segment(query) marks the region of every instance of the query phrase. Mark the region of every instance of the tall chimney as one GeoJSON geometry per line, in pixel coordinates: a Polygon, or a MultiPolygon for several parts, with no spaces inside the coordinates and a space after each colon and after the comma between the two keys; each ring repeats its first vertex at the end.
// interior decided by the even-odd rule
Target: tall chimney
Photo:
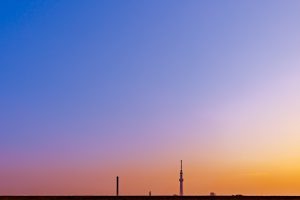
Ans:
{"type": "Polygon", "coordinates": [[[116,196],[119,196],[119,178],[117,175],[116,180],[116,196]]]}

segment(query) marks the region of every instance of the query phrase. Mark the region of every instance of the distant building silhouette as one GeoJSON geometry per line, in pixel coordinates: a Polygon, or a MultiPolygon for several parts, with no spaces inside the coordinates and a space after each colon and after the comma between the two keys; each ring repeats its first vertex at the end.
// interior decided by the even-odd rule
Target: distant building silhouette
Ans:
{"type": "Polygon", "coordinates": [[[210,196],[215,196],[217,195],[213,192],[210,192],[210,196]]]}
{"type": "Polygon", "coordinates": [[[180,190],[179,195],[182,196],[183,196],[183,180],[184,182],[183,175],[182,165],[182,161],[181,159],[181,163],[180,176],[179,180],[180,184],[180,190]]]}

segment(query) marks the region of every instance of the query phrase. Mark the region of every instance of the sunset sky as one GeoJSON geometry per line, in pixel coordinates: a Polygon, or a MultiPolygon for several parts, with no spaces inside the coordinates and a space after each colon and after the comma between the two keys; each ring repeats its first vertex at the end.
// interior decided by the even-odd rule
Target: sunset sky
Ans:
{"type": "Polygon", "coordinates": [[[179,193],[179,178],[180,160],[183,159],[184,181],[184,194],[189,195],[206,195],[212,192],[225,195],[237,194],[254,195],[300,195],[300,1],[295,0],[50,0],[0,0],[0,195],[115,195],[115,176],[120,176],[120,195],[147,195],[150,189],[153,195],[171,195],[179,193]]]}

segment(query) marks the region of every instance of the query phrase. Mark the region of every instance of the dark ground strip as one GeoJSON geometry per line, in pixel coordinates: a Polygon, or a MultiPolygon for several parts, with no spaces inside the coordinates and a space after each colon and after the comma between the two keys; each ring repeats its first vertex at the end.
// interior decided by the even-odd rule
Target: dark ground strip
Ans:
{"type": "Polygon", "coordinates": [[[300,200],[300,196],[182,196],[184,197],[176,196],[117,196],[63,196],[0,196],[0,200],[55,200],[300,200]]]}

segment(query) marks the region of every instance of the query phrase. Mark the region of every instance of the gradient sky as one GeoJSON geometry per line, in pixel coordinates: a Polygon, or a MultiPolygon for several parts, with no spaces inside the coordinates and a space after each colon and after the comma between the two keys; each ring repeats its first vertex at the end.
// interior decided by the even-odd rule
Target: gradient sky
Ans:
{"type": "Polygon", "coordinates": [[[198,0],[85,0],[0,0],[0,195],[69,195],[113,195],[115,191],[115,176],[120,175],[120,193],[124,195],[145,195],[151,189],[153,194],[173,195],[179,192],[179,174],[180,160],[183,159],[185,195],[205,195],[212,191],[218,194],[299,195],[300,173],[300,1],[294,0],[198,0]]]}

